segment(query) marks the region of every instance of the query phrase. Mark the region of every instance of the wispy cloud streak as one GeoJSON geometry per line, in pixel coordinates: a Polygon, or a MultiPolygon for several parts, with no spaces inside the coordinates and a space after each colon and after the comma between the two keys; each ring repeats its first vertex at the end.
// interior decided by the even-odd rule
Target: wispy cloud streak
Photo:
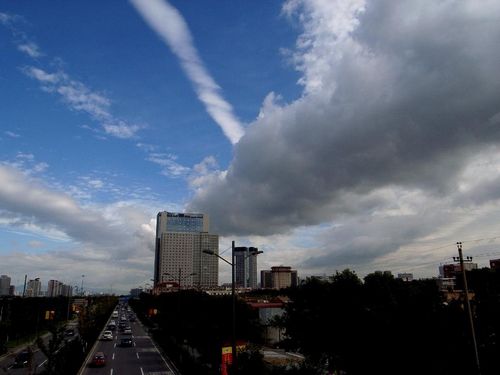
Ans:
{"type": "Polygon", "coordinates": [[[131,0],[131,2],[146,22],[170,48],[179,59],[182,67],[195,88],[199,99],[205,106],[208,113],[221,128],[226,136],[233,144],[237,143],[244,133],[244,129],[234,114],[231,105],[220,95],[220,88],[207,71],[193,44],[192,37],[186,22],[180,13],[166,1],[158,0],[131,0]]]}
{"type": "Polygon", "coordinates": [[[24,73],[28,76],[38,81],[44,91],[59,94],[65,103],[73,110],[84,112],[100,123],[105,133],[118,138],[133,138],[136,132],[140,130],[141,126],[128,123],[115,117],[110,111],[111,100],[99,93],[93,91],[81,82],[72,79],[64,72],[49,73],[42,69],[31,66],[23,68],[24,73]]]}

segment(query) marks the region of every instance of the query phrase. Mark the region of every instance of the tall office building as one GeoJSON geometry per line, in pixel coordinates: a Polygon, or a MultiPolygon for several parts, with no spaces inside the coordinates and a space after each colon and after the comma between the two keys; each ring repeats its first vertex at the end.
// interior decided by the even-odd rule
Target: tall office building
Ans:
{"type": "Polygon", "coordinates": [[[206,254],[202,250],[208,250],[218,254],[218,235],[209,233],[209,220],[207,215],[195,213],[175,213],[163,211],[157,214],[157,227],[156,232],[154,278],[155,287],[162,282],[176,282],[183,287],[210,288],[218,285],[218,258],[212,255],[206,254]]]}
{"type": "Polygon", "coordinates": [[[41,283],[39,278],[37,278],[33,280],[29,280],[27,285],[26,294],[27,297],[37,297],[42,296],[41,289],[41,283]]]}
{"type": "Polygon", "coordinates": [[[235,247],[235,279],[236,287],[253,289],[257,288],[257,257],[258,249],[254,247],[235,247]]]}
{"type": "Polygon", "coordinates": [[[47,293],[47,297],[55,297],[60,296],[71,297],[72,295],[73,290],[72,286],[68,285],[65,284],[57,280],[49,280],[48,284],[47,293]]]}
{"type": "Polygon", "coordinates": [[[47,297],[55,297],[61,295],[61,289],[63,284],[60,281],[56,280],[49,280],[47,290],[47,297]]]}
{"type": "Polygon", "coordinates": [[[4,296],[9,295],[9,291],[10,287],[11,279],[9,276],[5,275],[1,275],[0,278],[0,296],[4,296]]]}

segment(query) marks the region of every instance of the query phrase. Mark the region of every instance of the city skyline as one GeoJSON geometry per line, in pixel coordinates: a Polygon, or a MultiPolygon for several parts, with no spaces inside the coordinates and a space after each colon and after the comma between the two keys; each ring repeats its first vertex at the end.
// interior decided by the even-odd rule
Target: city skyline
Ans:
{"type": "MultiPolygon", "coordinates": [[[[124,293],[153,279],[157,211],[207,213],[211,218],[211,230],[220,235],[219,252],[227,251],[234,239],[237,246],[254,246],[265,253],[259,258],[259,270],[289,263],[304,276],[351,268],[361,276],[379,268],[411,273],[417,278],[437,275],[436,266],[456,256],[456,241],[462,241],[465,253],[481,266],[499,254],[499,208],[500,150],[498,146],[500,118],[500,80],[497,73],[500,4],[495,1],[450,3],[402,1],[396,6],[393,2],[285,0],[276,2],[196,1],[133,0],[128,2],[74,2],[55,5],[50,2],[6,2],[0,6],[0,85],[0,263],[18,286],[25,274],[45,280],[58,279],[77,286],[83,273],[89,290],[119,288],[124,293]]],[[[230,269],[220,266],[219,282],[230,280],[230,269]]]]}

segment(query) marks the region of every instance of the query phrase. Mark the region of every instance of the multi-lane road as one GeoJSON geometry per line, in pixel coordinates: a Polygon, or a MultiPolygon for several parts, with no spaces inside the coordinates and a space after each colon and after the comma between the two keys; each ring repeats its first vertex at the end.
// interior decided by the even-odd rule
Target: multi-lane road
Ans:
{"type": "Polygon", "coordinates": [[[169,362],[160,352],[139,321],[129,322],[129,318],[133,313],[127,312],[126,309],[122,309],[118,318],[115,318],[117,325],[122,315],[126,316],[128,323],[132,331],[132,335],[123,335],[117,327],[113,334],[113,341],[99,341],[95,344],[82,369],[78,375],[178,375],[178,373],[169,362]],[[92,367],[92,361],[96,353],[104,352],[106,365],[102,367],[92,367]],[[121,339],[126,337],[131,338],[133,343],[131,347],[123,347],[120,345],[121,339]]]}
{"type": "MultiPolygon", "coordinates": [[[[112,341],[97,341],[89,354],[78,375],[180,375],[165,357],[164,358],[140,322],[136,321],[130,322],[130,316],[134,316],[133,312],[127,311],[127,305],[122,308],[119,308],[120,314],[118,318],[109,318],[116,320],[117,325],[123,315],[127,319],[126,324],[130,326],[132,333],[131,335],[125,335],[117,328],[113,333],[113,337],[112,341]],[[101,367],[92,367],[92,360],[97,352],[103,352],[105,356],[105,365],[101,367]],[[121,347],[121,338],[132,338],[132,346],[128,347],[121,347]]],[[[26,367],[16,368],[13,367],[15,353],[9,356],[0,361],[0,375],[23,375],[34,374],[42,372],[47,359],[43,353],[38,349],[33,352],[33,357],[31,369],[26,367]]],[[[76,322],[70,323],[69,327],[76,328],[76,322]]],[[[47,336],[43,340],[47,342],[51,338],[47,336]]]]}
{"type": "MultiPolygon", "coordinates": [[[[44,366],[47,361],[47,358],[40,349],[33,345],[33,355],[32,360],[31,369],[27,367],[20,367],[18,368],[14,367],[14,362],[15,358],[18,353],[14,353],[10,355],[3,358],[0,362],[0,375],[21,375],[34,374],[38,373],[42,371],[44,366]]],[[[70,328],[76,330],[77,326],[77,322],[71,322],[67,324],[66,328],[70,328]]],[[[50,333],[43,336],[44,343],[47,345],[51,337],[50,333]]]]}

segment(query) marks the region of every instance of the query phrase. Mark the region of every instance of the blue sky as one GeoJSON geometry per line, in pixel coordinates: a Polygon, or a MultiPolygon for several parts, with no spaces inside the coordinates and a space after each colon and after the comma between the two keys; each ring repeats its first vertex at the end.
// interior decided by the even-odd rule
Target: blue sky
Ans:
{"type": "MultiPolygon", "coordinates": [[[[330,273],[348,266],[363,274],[379,268],[413,272],[418,276],[433,276],[439,264],[454,255],[454,241],[490,239],[470,242],[472,254],[483,264],[496,251],[497,221],[498,131],[500,85],[497,72],[500,7],[492,0],[480,7],[470,0],[458,6],[425,2],[291,0],[285,1],[134,1],[126,2],[4,2],[0,8],[0,164],[3,186],[0,190],[0,271],[20,280],[26,272],[31,277],[54,278],[73,283],[86,273],[90,288],[127,289],[150,280],[152,272],[152,249],[155,214],[162,210],[197,211],[210,213],[214,231],[221,234],[221,251],[233,240],[265,250],[259,261],[262,267],[289,263],[303,274],[330,273]]],[[[229,272],[221,267],[221,282],[229,272]]]]}

